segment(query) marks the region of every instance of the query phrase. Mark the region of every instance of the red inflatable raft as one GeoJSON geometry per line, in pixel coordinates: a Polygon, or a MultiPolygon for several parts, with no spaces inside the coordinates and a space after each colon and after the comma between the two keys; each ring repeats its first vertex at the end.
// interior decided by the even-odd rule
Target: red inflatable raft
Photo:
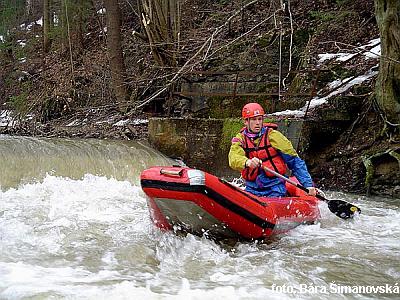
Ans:
{"type": "Polygon", "coordinates": [[[306,195],[303,191],[291,189],[292,195],[297,193],[297,196],[273,198],[258,197],[246,192],[222,179],[202,171],[184,167],[153,167],[143,171],[141,175],[141,186],[146,195],[152,221],[160,228],[167,230],[176,230],[189,232],[199,235],[204,235],[215,238],[230,238],[261,239],[279,233],[285,232],[301,224],[313,223],[320,218],[317,198],[306,195]]]}

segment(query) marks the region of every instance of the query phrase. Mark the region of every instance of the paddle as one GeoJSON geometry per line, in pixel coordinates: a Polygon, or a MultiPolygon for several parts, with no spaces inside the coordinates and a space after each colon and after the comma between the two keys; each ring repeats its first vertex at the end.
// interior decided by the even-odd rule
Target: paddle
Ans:
{"type": "MultiPolygon", "coordinates": [[[[353,218],[356,212],[361,213],[361,209],[354,205],[348,202],[341,200],[331,200],[327,199],[318,193],[316,196],[319,199],[328,203],[328,207],[332,213],[339,217],[343,219],[353,218]]],[[[308,193],[309,189],[296,182],[264,166],[262,166],[264,170],[269,172],[282,179],[302,190],[308,193]]]]}

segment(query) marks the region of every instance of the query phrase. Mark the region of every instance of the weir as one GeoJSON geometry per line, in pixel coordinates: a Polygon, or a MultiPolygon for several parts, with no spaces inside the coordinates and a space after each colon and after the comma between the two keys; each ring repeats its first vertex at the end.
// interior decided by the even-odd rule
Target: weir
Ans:
{"type": "Polygon", "coordinates": [[[88,139],[73,139],[51,138],[20,137],[0,135],[0,189],[6,190],[22,184],[41,181],[48,175],[74,179],[82,179],[87,173],[99,176],[104,176],[118,180],[127,180],[135,184],[139,184],[139,174],[145,169],[154,165],[171,165],[175,162],[152,148],[144,141],[119,141],[88,139]]]}

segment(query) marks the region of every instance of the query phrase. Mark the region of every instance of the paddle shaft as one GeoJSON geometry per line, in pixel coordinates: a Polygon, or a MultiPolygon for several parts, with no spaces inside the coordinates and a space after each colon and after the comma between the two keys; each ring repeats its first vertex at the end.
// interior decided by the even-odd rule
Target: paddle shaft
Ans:
{"type": "MultiPolygon", "coordinates": [[[[343,219],[348,219],[353,217],[356,212],[361,214],[361,209],[354,205],[345,201],[341,200],[331,200],[327,199],[318,193],[315,197],[323,201],[328,203],[329,210],[337,216],[343,219]]],[[[261,166],[264,170],[271,173],[279,178],[280,178],[295,186],[300,189],[308,193],[309,193],[309,189],[296,182],[264,166],[261,166]]]]}
{"type": "MultiPolygon", "coordinates": [[[[306,192],[307,193],[309,193],[309,189],[296,182],[288,178],[273,170],[268,168],[269,167],[262,166],[264,170],[269,172],[278,177],[284,180],[302,190],[306,192]]],[[[314,197],[316,197],[321,200],[328,202],[331,201],[318,194],[314,197]]]]}

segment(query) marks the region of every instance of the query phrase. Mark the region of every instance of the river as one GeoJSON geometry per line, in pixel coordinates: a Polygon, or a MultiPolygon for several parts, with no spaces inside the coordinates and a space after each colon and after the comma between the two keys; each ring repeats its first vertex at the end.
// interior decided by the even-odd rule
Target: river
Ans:
{"type": "Polygon", "coordinates": [[[43,139],[0,135],[0,299],[312,299],[400,299],[400,223],[399,200],[373,198],[328,191],[327,198],[348,200],[360,207],[363,213],[351,221],[342,220],[331,214],[324,202],[320,204],[322,219],[317,225],[301,226],[266,243],[238,243],[234,245],[220,245],[210,240],[191,235],[182,236],[161,232],[152,225],[144,196],[139,183],[139,175],[142,170],[153,165],[170,165],[172,161],[142,142],[59,139],[43,139]]]}

